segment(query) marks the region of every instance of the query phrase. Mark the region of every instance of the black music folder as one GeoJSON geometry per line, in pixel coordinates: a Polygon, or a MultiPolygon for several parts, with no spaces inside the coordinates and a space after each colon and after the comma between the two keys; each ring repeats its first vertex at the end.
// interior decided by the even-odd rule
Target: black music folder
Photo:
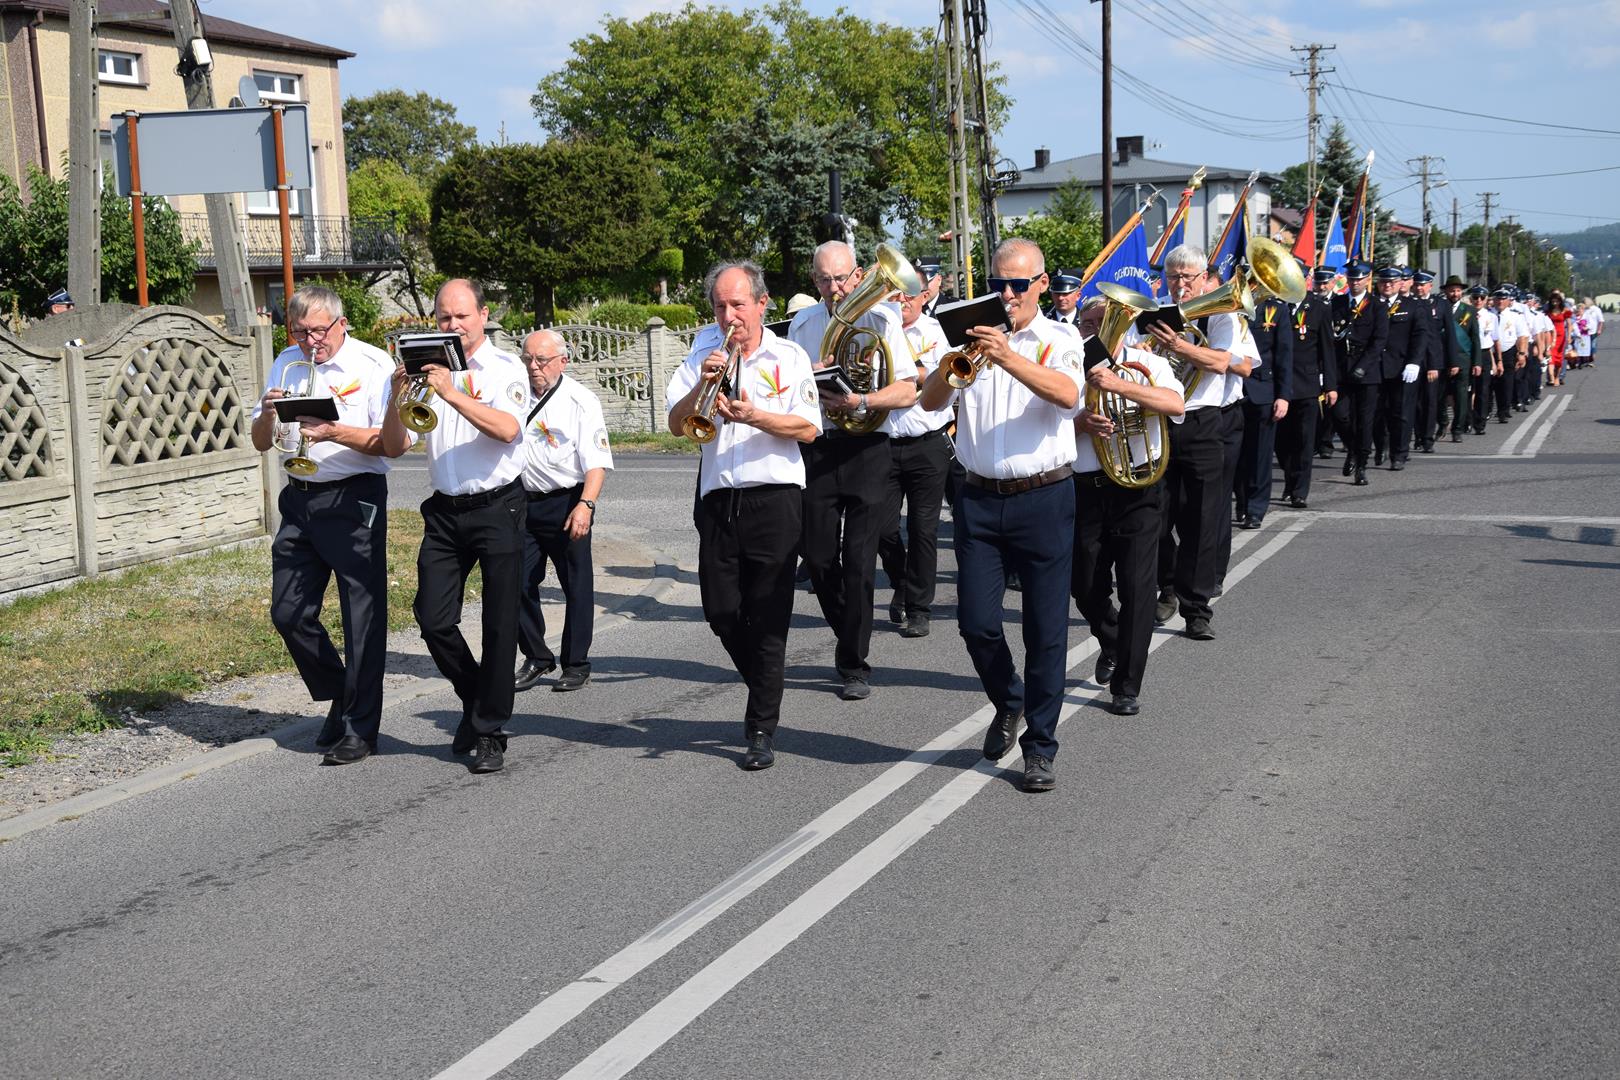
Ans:
{"type": "Polygon", "coordinates": [[[300,417],[307,416],[330,422],[338,421],[339,416],[335,399],[329,396],[318,397],[284,397],[272,401],[279,421],[285,423],[296,423],[300,417]]]}
{"type": "Polygon", "coordinates": [[[1177,334],[1182,333],[1186,327],[1185,319],[1179,307],[1172,301],[1166,300],[1161,302],[1159,307],[1145,310],[1139,314],[1135,321],[1135,326],[1146,338],[1149,334],[1148,327],[1156,322],[1162,324],[1177,334]]]}
{"type": "Polygon", "coordinates": [[[1005,305],[999,295],[989,294],[938,307],[933,315],[941,325],[948,343],[955,347],[964,346],[972,340],[966,333],[971,328],[981,326],[996,327],[1010,333],[1012,328],[1005,305]]]}
{"type": "Polygon", "coordinates": [[[814,370],[814,376],[818,392],[835,392],[841,394],[852,394],[857,392],[842,367],[837,364],[814,370]]]}
{"type": "Polygon", "coordinates": [[[468,370],[460,336],[452,332],[423,332],[402,334],[394,340],[394,353],[410,375],[420,375],[427,365],[436,364],[457,372],[468,370]]]}

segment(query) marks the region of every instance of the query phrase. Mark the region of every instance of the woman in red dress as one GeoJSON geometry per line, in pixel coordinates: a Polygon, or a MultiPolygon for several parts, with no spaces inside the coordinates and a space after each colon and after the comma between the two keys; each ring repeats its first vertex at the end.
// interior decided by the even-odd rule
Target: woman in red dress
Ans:
{"type": "Polygon", "coordinates": [[[1562,374],[1566,346],[1568,342],[1567,323],[1572,314],[1566,309],[1563,297],[1555,293],[1550,300],[1548,315],[1554,326],[1555,337],[1550,352],[1550,375],[1552,386],[1563,386],[1562,374]]]}

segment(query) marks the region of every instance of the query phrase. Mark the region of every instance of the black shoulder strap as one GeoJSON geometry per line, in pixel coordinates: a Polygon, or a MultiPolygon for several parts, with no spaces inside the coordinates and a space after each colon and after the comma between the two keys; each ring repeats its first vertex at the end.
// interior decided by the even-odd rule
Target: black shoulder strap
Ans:
{"type": "Polygon", "coordinates": [[[552,385],[530,412],[525,422],[525,426],[532,422],[537,414],[541,411],[560,387],[562,380],[560,376],[557,381],[552,385]]]}

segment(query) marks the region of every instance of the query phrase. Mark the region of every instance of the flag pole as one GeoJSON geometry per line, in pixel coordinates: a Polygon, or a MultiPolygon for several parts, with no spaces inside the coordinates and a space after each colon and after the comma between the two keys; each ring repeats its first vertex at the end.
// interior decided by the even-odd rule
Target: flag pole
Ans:
{"type": "Polygon", "coordinates": [[[1156,188],[1130,217],[1115,233],[1109,242],[1087,267],[1081,279],[1081,287],[1083,290],[1100,268],[1125,240],[1131,231],[1139,224],[1144,213],[1158,193],[1156,188]]]}
{"type": "MultiPolygon", "coordinates": [[[[1247,199],[1253,184],[1258,177],[1259,171],[1255,170],[1250,176],[1239,196],[1233,212],[1229,218],[1219,240],[1211,251],[1218,252],[1223,249],[1227,240],[1241,215],[1246,217],[1247,209],[1247,199]]],[[[1213,259],[1209,266],[1210,271],[1214,269],[1213,259]]]]}
{"type": "Polygon", "coordinates": [[[1177,210],[1172,215],[1149,258],[1149,269],[1161,269],[1166,253],[1166,247],[1170,237],[1178,226],[1186,219],[1194,193],[1201,187],[1206,175],[1206,167],[1201,165],[1189,180],[1187,187],[1183,189],[1177,210]]]}

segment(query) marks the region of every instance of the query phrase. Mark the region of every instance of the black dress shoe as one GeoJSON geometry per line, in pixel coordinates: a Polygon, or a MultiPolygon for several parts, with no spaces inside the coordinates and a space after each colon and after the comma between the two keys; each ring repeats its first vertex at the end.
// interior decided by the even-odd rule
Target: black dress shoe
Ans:
{"type": "Polygon", "coordinates": [[[772,735],[762,732],[756,732],[748,737],[748,749],[745,753],[741,763],[742,768],[749,771],[757,771],[770,768],[775,761],[772,735]]]}
{"type": "Polygon", "coordinates": [[[1237,516],[1234,520],[1234,525],[1239,528],[1246,529],[1250,528],[1250,521],[1252,520],[1249,515],[1244,514],[1237,516]]]}
{"type": "Polygon", "coordinates": [[[1117,715],[1126,716],[1136,715],[1141,711],[1137,698],[1131,695],[1115,694],[1109,707],[1111,712],[1117,715]]]}
{"type": "Polygon", "coordinates": [[[1347,455],[1346,459],[1342,467],[1342,474],[1346,477],[1351,476],[1355,466],[1353,458],[1347,455]]]}
{"type": "Polygon", "coordinates": [[[1155,626],[1162,626],[1176,615],[1178,607],[1178,600],[1172,589],[1160,592],[1155,609],[1155,626]]]}
{"type": "Polygon", "coordinates": [[[1474,428],[1474,435],[1483,436],[1486,432],[1486,428],[1482,423],[1474,428]]]}
{"type": "Polygon", "coordinates": [[[322,765],[341,765],[359,762],[372,754],[373,748],[369,743],[357,736],[348,735],[341,738],[323,757],[322,765]]]}
{"type": "Polygon", "coordinates": [[[903,623],[905,616],[902,599],[898,594],[891,601],[888,608],[888,615],[891,623],[897,625],[903,623]]]}
{"type": "Polygon", "coordinates": [[[1453,430],[1451,434],[1451,441],[1455,443],[1463,441],[1461,432],[1457,430],[1453,430]]]}
{"type": "Polygon", "coordinates": [[[920,638],[928,636],[930,632],[930,620],[928,615],[912,614],[900,631],[900,636],[904,638],[920,638]]]}
{"type": "Polygon", "coordinates": [[[556,662],[554,658],[538,659],[526,658],[524,662],[515,675],[514,691],[524,691],[537,685],[544,676],[556,669],[556,662]]]}
{"type": "Polygon", "coordinates": [[[345,736],[346,726],[342,719],[342,701],[340,697],[333,700],[323,726],[316,738],[314,745],[317,750],[325,751],[335,746],[345,736]]]}
{"type": "Polygon", "coordinates": [[[565,669],[563,673],[551,687],[553,692],[570,692],[580,689],[590,682],[590,672],[586,669],[575,668],[573,669],[565,669]]]}
{"type": "Polygon", "coordinates": [[[1405,461],[1398,459],[1392,459],[1389,467],[1391,471],[1402,471],[1405,467],[1405,461]]]}
{"type": "Polygon", "coordinates": [[[1186,631],[1187,636],[1193,640],[1204,641],[1213,640],[1216,635],[1211,626],[1209,619],[1201,617],[1194,617],[1187,622],[1186,631]]]}
{"type": "Polygon", "coordinates": [[[1008,591],[1021,592],[1022,588],[1021,578],[1016,571],[1009,571],[1005,573],[1005,587],[1008,591]]]}
{"type": "Polygon", "coordinates": [[[1031,754],[1025,757],[1022,789],[1026,792],[1043,792],[1052,790],[1055,786],[1055,777],[1050,759],[1040,755],[1031,754]]]}
{"type": "Polygon", "coordinates": [[[1433,442],[1424,443],[1420,448],[1420,453],[1431,454],[1435,452],[1435,447],[1433,442]]]}
{"type": "Polygon", "coordinates": [[[1384,460],[1384,451],[1380,449],[1375,449],[1373,463],[1375,467],[1383,464],[1384,460]]]}
{"type": "Polygon", "coordinates": [[[1015,742],[1018,725],[1023,715],[1021,711],[1001,710],[991,722],[984,741],[983,752],[985,758],[994,761],[1000,760],[1011,748],[1015,742]]]}
{"type": "Polygon", "coordinates": [[[1301,510],[1308,508],[1307,500],[1299,496],[1295,495],[1290,497],[1288,504],[1291,508],[1301,510]]]}
{"type": "Polygon", "coordinates": [[[472,752],[476,745],[478,736],[472,722],[472,717],[476,709],[474,702],[464,702],[462,718],[453,737],[452,746],[452,752],[456,755],[462,755],[472,752]]]}
{"type": "Polygon", "coordinates": [[[1094,670],[1094,682],[1103,687],[1109,686],[1117,668],[1116,656],[1106,651],[1101,651],[1099,655],[1094,670]]]}
{"type": "Polygon", "coordinates": [[[1242,529],[1251,531],[1263,528],[1263,518],[1248,517],[1244,519],[1240,526],[1242,529]]]}
{"type": "Polygon", "coordinates": [[[846,676],[840,691],[840,698],[847,701],[865,700],[870,696],[871,690],[870,686],[866,680],[859,676],[846,676]]]}
{"type": "Polygon", "coordinates": [[[1369,482],[1366,476],[1365,466],[1358,465],[1354,471],[1354,475],[1353,486],[1367,486],[1369,482]]]}
{"type": "Polygon", "coordinates": [[[500,771],[504,768],[504,740],[495,735],[478,735],[476,741],[474,756],[470,768],[473,773],[482,774],[500,771]]]}

